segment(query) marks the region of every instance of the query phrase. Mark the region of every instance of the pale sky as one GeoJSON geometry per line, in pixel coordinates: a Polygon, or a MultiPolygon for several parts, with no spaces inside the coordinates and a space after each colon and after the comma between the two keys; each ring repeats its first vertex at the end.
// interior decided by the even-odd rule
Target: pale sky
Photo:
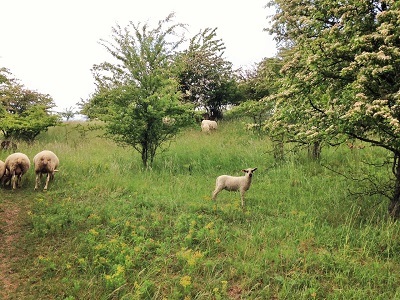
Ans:
{"type": "Polygon", "coordinates": [[[88,99],[95,89],[94,82],[91,71],[92,66],[111,59],[110,54],[99,43],[100,39],[111,41],[111,28],[117,24],[123,27],[131,20],[135,25],[139,22],[152,24],[166,18],[171,12],[175,13],[174,23],[186,23],[189,31],[186,35],[187,39],[193,36],[201,29],[217,27],[217,38],[222,39],[226,46],[225,57],[236,68],[240,67],[249,68],[266,57],[273,57],[276,53],[275,43],[270,35],[262,30],[269,25],[267,17],[272,12],[264,6],[269,0],[249,0],[245,1],[215,0],[190,1],[186,0],[109,0],[0,0],[0,67],[8,68],[13,74],[27,88],[45,94],[50,94],[57,106],[55,110],[59,112],[71,107],[77,108],[76,103],[88,99]]]}

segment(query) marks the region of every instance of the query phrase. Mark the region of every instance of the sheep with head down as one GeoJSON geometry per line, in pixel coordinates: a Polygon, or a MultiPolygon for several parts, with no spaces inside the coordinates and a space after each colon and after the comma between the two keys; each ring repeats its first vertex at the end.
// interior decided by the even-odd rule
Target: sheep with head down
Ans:
{"type": "Polygon", "coordinates": [[[216,130],[218,126],[216,121],[210,120],[203,120],[201,123],[201,128],[202,132],[207,132],[209,133],[211,131],[216,130]]]}
{"type": "Polygon", "coordinates": [[[35,155],[33,161],[36,175],[35,188],[33,189],[37,190],[41,182],[41,178],[43,174],[47,174],[46,182],[44,188],[45,192],[47,190],[50,179],[53,179],[55,172],[58,172],[59,160],[55,153],[49,150],[44,150],[35,155]]]}
{"type": "Polygon", "coordinates": [[[22,176],[27,172],[30,167],[30,161],[28,157],[28,156],[23,153],[18,152],[10,155],[6,158],[5,162],[6,172],[5,176],[8,177],[5,181],[11,180],[12,189],[15,190],[16,188],[21,186],[22,176]]]}
{"type": "Polygon", "coordinates": [[[244,195],[246,191],[250,188],[253,172],[257,170],[257,168],[248,168],[241,170],[246,174],[243,176],[238,176],[222,175],[218,177],[217,176],[215,189],[212,195],[212,200],[215,200],[219,192],[223,190],[234,191],[240,191],[242,208],[244,205],[244,195]]]}

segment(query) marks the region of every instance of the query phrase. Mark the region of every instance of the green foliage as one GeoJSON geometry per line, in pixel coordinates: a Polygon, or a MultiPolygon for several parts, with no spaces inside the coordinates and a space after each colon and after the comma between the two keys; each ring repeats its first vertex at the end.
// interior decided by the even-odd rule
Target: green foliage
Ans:
{"type": "Polygon", "coordinates": [[[281,53],[285,58],[285,65],[282,69],[286,76],[279,97],[277,119],[277,123],[270,126],[281,126],[286,119],[293,119],[289,112],[296,109],[298,115],[287,124],[300,126],[296,133],[302,134],[307,132],[306,137],[331,136],[343,133],[352,137],[368,141],[376,145],[391,148],[398,148],[396,144],[398,140],[396,131],[398,82],[397,78],[398,60],[398,33],[393,29],[397,26],[399,10],[398,5],[394,0],[383,3],[379,1],[353,1],[346,6],[334,1],[301,2],[297,1],[273,1],[278,9],[277,15],[273,17],[274,26],[271,31],[276,34],[278,41],[292,44],[291,48],[281,53]]]}
{"type": "Polygon", "coordinates": [[[10,73],[8,69],[3,67],[1,67],[0,70],[0,84],[5,84],[9,83],[11,79],[9,78],[11,74],[10,73]]]}
{"type": "Polygon", "coordinates": [[[276,93],[279,89],[279,87],[281,76],[279,72],[283,64],[281,59],[277,58],[264,58],[258,65],[256,69],[252,70],[248,70],[240,76],[239,84],[239,88],[245,100],[235,107],[229,112],[229,115],[237,115],[240,117],[250,117],[252,121],[247,124],[247,127],[255,130],[259,133],[261,133],[264,124],[269,117],[273,114],[275,106],[274,101],[262,101],[267,97],[276,93]]]}
{"type": "Polygon", "coordinates": [[[59,113],[59,114],[61,117],[66,119],[66,121],[68,121],[73,118],[74,118],[74,116],[78,113],[75,109],[75,108],[71,106],[72,107],[67,108],[62,112],[59,113]]]}
{"type": "MultiPolygon", "coordinates": [[[[399,134],[400,122],[399,108],[400,62],[398,21],[400,16],[399,4],[395,1],[350,1],[345,5],[340,1],[300,1],[296,0],[286,1],[277,0],[269,3],[277,8],[277,13],[272,19],[273,26],[270,31],[285,48],[281,53],[285,63],[281,70],[284,75],[279,92],[265,100],[276,102],[276,112],[267,124],[268,130],[277,135],[286,134],[290,139],[305,143],[322,142],[333,144],[344,142],[349,138],[363,141],[392,151],[394,159],[386,161],[392,164],[395,178],[400,179],[400,170],[397,159],[400,154],[399,134]]],[[[392,200],[393,204],[388,211],[395,217],[399,217],[400,185],[394,180],[392,200]]]]}
{"type": "Polygon", "coordinates": [[[58,124],[59,120],[58,116],[54,115],[49,115],[46,111],[45,107],[39,105],[35,105],[25,111],[19,115],[11,114],[7,113],[3,119],[1,124],[3,133],[5,137],[9,138],[10,137],[28,142],[33,142],[38,135],[43,132],[47,131],[49,127],[54,126],[58,124]]]}
{"type": "Polygon", "coordinates": [[[160,147],[175,136],[183,126],[191,122],[192,107],[181,103],[181,96],[173,73],[174,66],[171,57],[175,49],[182,43],[182,39],[173,42],[177,29],[182,28],[182,24],[169,25],[173,15],[169,15],[165,20],[161,21],[155,29],[149,29],[147,24],[142,26],[133,24],[123,29],[119,26],[113,29],[113,42],[102,41],[108,51],[120,64],[103,63],[94,67],[94,74],[98,85],[98,89],[83,111],[88,113],[89,117],[96,117],[106,122],[106,135],[120,144],[131,146],[141,154],[142,162],[145,168],[151,167],[157,151],[160,147]],[[110,72],[113,77],[108,77],[110,72]]]}
{"type": "Polygon", "coordinates": [[[245,100],[253,100],[255,101],[263,99],[269,95],[274,94],[279,90],[280,86],[280,80],[282,76],[280,73],[280,70],[283,65],[283,60],[277,57],[272,58],[265,58],[259,63],[256,66],[253,70],[245,70],[239,77],[239,88],[245,100]]]}
{"type": "Polygon", "coordinates": [[[270,103],[266,103],[261,101],[248,100],[233,108],[227,113],[227,116],[248,117],[251,119],[246,125],[247,129],[252,129],[261,134],[265,121],[273,114],[273,107],[271,107],[270,103]]]}
{"type": "Polygon", "coordinates": [[[46,131],[50,127],[58,124],[59,118],[48,111],[55,106],[54,102],[50,96],[26,89],[21,85],[15,79],[9,78],[10,74],[7,70],[3,70],[4,82],[0,86],[0,129],[6,139],[11,138],[31,142],[42,132],[46,131]]]}
{"type": "Polygon", "coordinates": [[[178,54],[177,58],[179,83],[180,83],[180,89],[186,102],[193,103],[197,109],[205,109],[210,116],[218,118],[222,116],[222,109],[228,104],[233,104],[237,102],[239,97],[236,80],[232,75],[232,64],[223,58],[225,47],[223,41],[217,38],[216,29],[206,28],[190,39],[189,45],[188,49],[178,54]]]}

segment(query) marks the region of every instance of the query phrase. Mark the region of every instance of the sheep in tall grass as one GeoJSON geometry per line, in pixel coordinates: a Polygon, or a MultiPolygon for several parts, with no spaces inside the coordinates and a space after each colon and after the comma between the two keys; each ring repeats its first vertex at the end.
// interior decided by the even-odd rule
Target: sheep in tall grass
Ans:
{"type": "Polygon", "coordinates": [[[9,175],[5,175],[12,179],[11,180],[12,189],[15,190],[16,188],[21,186],[22,176],[27,172],[30,167],[30,161],[28,157],[28,156],[23,153],[18,152],[12,154],[7,157],[5,161],[6,171],[6,173],[9,175]]]}
{"type": "Polygon", "coordinates": [[[3,150],[12,150],[14,153],[17,149],[17,144],[16,144],[13,142],[9,140],[5,140],[0,143],[0,148],[3,150]]]}
{"type": "Polygon", "coordinates": [[[203,120],[201,123],[201,128],[202,132],[209,132],[213,130],[216,130],[218,126],[216,121],[208,120],[203,120]]]}
{"type": "Polygon", "coordinates": [[[33,159],[36,177],[35,186],[34,190],[38,190],[40,184],[42,175],[47,173],[46,183],[44,187],[45,192],[48,188],[49,181],[54,178],[55,172],[58,172],[59,160],[55,153],[49,150],[43,150],[35,155],[33,159]]]}
{"type": "Polygon", "coordinates": [[[235,177],[237,176],[222,175],[217,177],[215,190],[213,192],[212,196],[212,200],[215,200],[219,192],[223,190],[234,191],[240,191],[242,208],[244,205],[244,193],[250,188],[253,172],[257,170],[257,168],[248,168],[241,170],[245,173],[244,176],[235,177]]]}

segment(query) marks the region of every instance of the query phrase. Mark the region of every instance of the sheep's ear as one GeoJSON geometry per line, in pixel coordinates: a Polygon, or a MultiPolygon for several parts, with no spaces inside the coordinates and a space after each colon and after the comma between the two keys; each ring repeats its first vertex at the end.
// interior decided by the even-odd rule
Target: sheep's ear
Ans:
{"type": "Polygon", "coordinates": [[[247,173],[248,173],[248,170],[247,169],[243,169],[240,171],[247,173]]]}
{"type": "Polygon", "coordinates": [[[257,168],[253,168],[252,171],[253,172],[257,170],[257,168]]]}

